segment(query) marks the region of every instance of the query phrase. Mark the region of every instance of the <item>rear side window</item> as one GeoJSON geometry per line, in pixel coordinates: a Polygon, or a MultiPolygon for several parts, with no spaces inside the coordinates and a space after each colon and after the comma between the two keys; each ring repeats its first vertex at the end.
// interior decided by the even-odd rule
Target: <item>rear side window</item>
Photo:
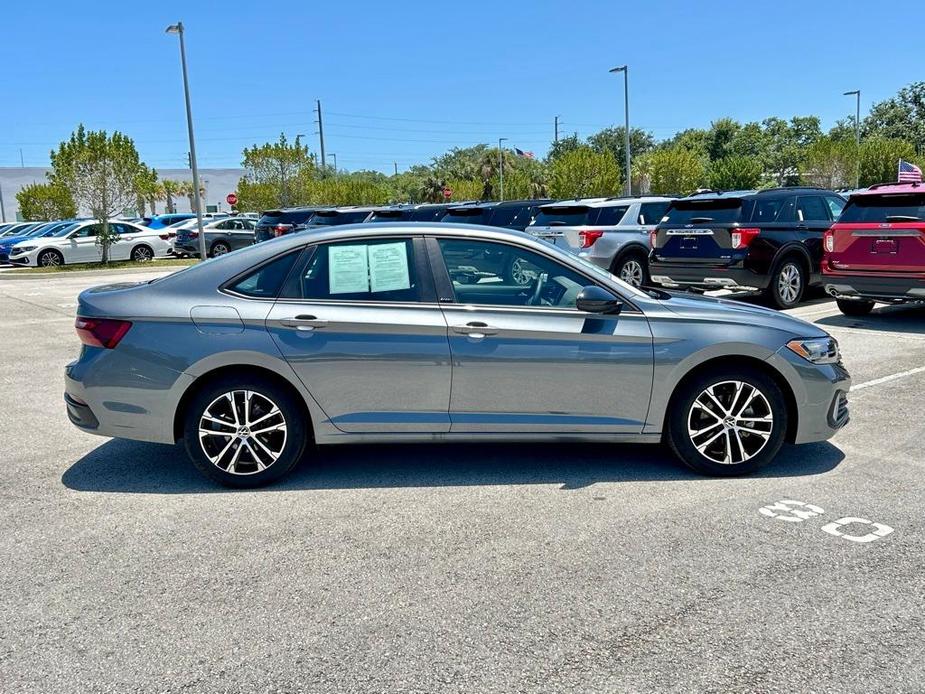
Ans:
{"type": "Polygon", "coordinates": [[[839,222],[850,223],[891,222],[925,221],[925,194],[902,195],[859,195],[851,198],[842,213],[839,222]]]}
{"type": "Polygon", "coordinates": [[[606,226],[613,226],[619,224],[628,210],[628,206],[609,206],[597,208],[596,212],[589,214],[588,224],[594,224],[606,226]]]}
{"type": "Polygon", "coordinates": [[[830,221],[828,209],[821,195],[812,195],[810,196],[801,196],[797,198],[797,217],[799,222],[808,221],[830,221]]]}
{"type": "Polygon", "coordinates": [[[276,297],[300,253],[301,249],[297,251],[291,252],[267,262],[227,287],[231,291],[250,297],[271,299],[276,297]]]}
{"type": "Polygon", "coordinates": [[[315,250],[299,274],[298,281],[289,283],[284,293],[285,297],[309,300],[328,300],[410,302],[418,301],[420,294],[413,244],[410,239],[379,239],[368,242],[351,241],[319,245],[315,250]]]}
{"type": "Polygon", "coordinates": [[[586,224],[590,210],[588,206],[579,206],[561,207],[558,206],[554,207],[541,207],[533,223],[536,226],[578,226],[586,224]]]}
{"type": "Polygon", "coordinates": [[[837,220],[840,216],[846,204],[845,200],[841,198],[829,195],[825,197],[825,201],[830,210],[832,219],[837,220]]]}
{"type": "Polygon", "coordinates": [[[659,202],[655,203],[642,203],[639,215],[636,222],[641,225],[649,225],[658,224],[661,219],[665,214],[670,203],[668,202],[659,202]]]}
{"type": "Polygon", "coordinates": [[[678,201],[671,204],[663,220],[665,224],[733,223],[741,220],[743,204],[741,199],[731,198],[731,199],[684,201],[678,201]]]}
{"type": "MultiPolygon", "coordinates": [[[[518,218],[525,215],[528,210],[526,206],[520,207],[510,206],[495,208],[490,216],[489,222],[492,226],[505,227],[515,226],[518,218]]],[[[529,222],[529,215],[527,215],[527,220],[522,226],[529,222]]]]}

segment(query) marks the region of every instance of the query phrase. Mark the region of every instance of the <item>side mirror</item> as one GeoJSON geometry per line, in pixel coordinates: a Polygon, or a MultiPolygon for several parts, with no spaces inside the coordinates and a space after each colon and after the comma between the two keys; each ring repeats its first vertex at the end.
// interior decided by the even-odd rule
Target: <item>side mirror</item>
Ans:
{"type": "Polygon", "coordinates": [[[597,286],[591,285],[583,288],[577,297],[576,306],[578,310],[590,313],[611,314],[619,314],[623,306],[623,302],[609,291],[597,286]]]}

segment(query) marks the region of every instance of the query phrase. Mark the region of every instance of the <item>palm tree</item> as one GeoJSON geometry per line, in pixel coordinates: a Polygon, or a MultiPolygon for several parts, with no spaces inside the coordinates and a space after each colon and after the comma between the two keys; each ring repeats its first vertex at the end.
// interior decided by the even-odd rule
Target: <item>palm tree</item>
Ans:
{"type": "Polygon", "coordinates": [[[431,174],[422,182],[421,192],[423,199],[428,202],[436,203],[444,201],[444,191],[446,184],[443,179],[431,174]]]}
{"type": "Polygon", "coordinates": [[[166,212],[171,214],[176,212],[174,197],[179,196],[184,194],[183,189],[185,182],[176,180],[166,179],[162,181],[163,195],[166,202],[166,212]]]}

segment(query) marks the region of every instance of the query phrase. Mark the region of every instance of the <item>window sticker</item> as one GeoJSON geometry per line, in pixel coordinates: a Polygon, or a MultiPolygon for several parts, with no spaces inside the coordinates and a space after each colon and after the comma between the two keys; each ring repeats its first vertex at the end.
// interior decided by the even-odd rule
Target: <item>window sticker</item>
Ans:
{"type": "Polygon", "coordinates": [[[369,291],[369,267],[366,245],[353,245],[349,246],[328,246],[329,276],[329,291],[330,295],[339,294],[346,294],[365,293],[369,291]]]}
{"type": "Polygon", "coordinates": [[[370,245],[368,251],[369,270],[371,290],[374,293],[409,289],[411,285],[409,273],[407,253],[405,242],[401,241],[393,243],[370,245]]]}

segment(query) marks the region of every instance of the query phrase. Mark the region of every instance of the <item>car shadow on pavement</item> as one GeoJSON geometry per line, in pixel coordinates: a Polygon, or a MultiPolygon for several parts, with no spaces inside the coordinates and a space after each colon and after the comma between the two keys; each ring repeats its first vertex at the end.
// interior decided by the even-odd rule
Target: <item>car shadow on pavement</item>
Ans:
{"type": "Polygon", "coordinates": [[[874,309],[869,315],[861,317],[853,317],[840,314],[823,318],[816,321],[817,325],[908,334],[925,334],[925,307],[918,305],[905,305],[885,306],[881,305],[874,309]]]}
{"type": "MultiPolygon", "coordinates": [[[[394,444],[340,445],[311,450],[298,468],[286,478],[262,489],[267,491],[534,484],[557,484],[562,489],[578,489],[602,482],[708,480],[677,461],[666,447],[647,445],[585,444],[510,444],[484,443],[480,444],[394,444]]],[[[117,440],[107,441],[76,462],[61,476],[64,486],[77,491],[170,494],[230,491],[201,476],[188,460],[182,447],[117,440]]],[[[785,477],[823,474],[835,468],[845,455],[829,442],[799,446],[785,446],[774,462],[753,476],[762,477],[785,477]]]]}

